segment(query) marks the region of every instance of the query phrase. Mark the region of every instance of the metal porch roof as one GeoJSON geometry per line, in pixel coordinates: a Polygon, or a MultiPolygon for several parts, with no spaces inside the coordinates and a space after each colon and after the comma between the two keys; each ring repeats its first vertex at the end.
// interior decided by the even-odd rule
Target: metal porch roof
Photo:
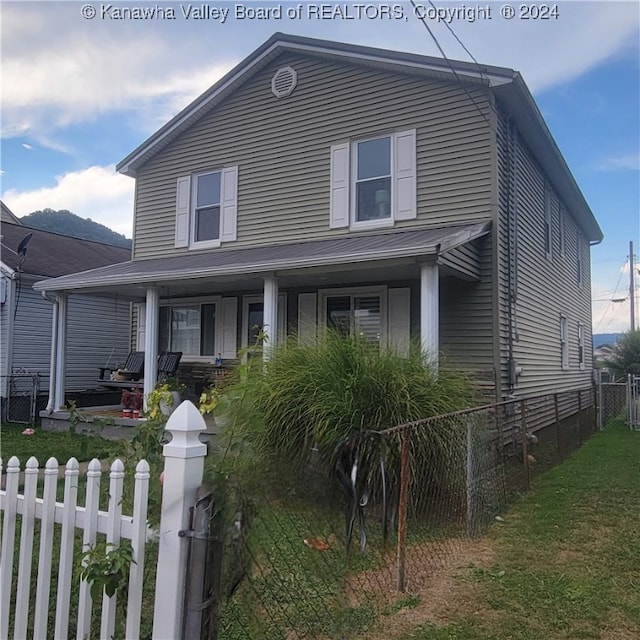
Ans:
{"type": "Polygon", "coordinates": [[[288,270],[382,260],[395,258],[434,257],[489,233],[490,222],[484,222],[469,225],[354,236],[285,244],[246,248],[214,250],[193,252],[187,255],[128,261],[104,267],[38,282],[33,287],[41,291],[63,291],[89,289],[107,289],[115,286],[161,282],[170,282],[248,274],[272,273],[278,270],[288,270]]]}

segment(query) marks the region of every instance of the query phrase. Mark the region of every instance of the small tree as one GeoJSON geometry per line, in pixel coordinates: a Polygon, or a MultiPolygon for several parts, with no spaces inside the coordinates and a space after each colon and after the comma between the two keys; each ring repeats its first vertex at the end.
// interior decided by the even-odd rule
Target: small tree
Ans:
{"type": "Polygon", "coordinates": [[[626,376],[627,374],[640,375],[640,330],[633,330],[624,334],[615,346],[613,354],[605,364],[618,376],[626,376]]]}

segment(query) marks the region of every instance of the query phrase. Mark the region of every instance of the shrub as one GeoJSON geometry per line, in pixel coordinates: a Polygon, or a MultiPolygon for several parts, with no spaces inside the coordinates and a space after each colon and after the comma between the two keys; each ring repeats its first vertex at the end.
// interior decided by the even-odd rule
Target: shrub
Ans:
{"type": "Polygon", "coordinates": [[[302,472],[318,455],[325,464],[329,461],[337,444],[350,435],[365,430],[377,431],[399,424],[453,411],[470,406],[472,399],[471,385],[465,377],[443,365],[437,376],[417,345],[413,345],[407,358],[401,357],[363,339],[329,332],[315,346],[303,346],[292,341],[274,350],[271,359],[264,364],[253,360],[227,389],[221,402],[220,411],[230,418],[229,433],[249,445],[255,454],[286,464],[287,471],[302,472]]]}

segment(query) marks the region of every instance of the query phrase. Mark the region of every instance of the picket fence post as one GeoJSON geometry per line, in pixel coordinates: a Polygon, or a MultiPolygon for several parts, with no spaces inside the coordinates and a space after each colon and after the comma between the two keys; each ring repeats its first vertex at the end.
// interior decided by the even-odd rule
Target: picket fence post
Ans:
{"type": "Polygon", "coordinates": [[[199,439],[199,434],[206,431],[206,425],[203,418],[193,403],[184,400],[169,418],[165,429],[172,435],[172,440],[162,448],[165,460],[160,527],[153,630],[153,640],[180,639],[183,635],[183,620],[188,538],[179,536],[179,532],[189,528],[189,509],[195,504],[197,488],[202,484],[204,464],[207,448],[199,439]]]}

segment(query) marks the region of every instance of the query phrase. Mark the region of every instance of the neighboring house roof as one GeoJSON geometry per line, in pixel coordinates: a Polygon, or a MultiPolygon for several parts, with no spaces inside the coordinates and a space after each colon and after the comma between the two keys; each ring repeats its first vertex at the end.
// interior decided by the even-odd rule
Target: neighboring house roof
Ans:
{"type": "Polygon", "coordinates": [[[0,201],[0,222],[5,223],[22,224],[19,218],[6,206],[4,202],[0,201]]]}
{"type": "Polygon", "coordinates": [[[488,233],[490,226],[488,222],[475,224],[434,229],[416,230],[312,241],[289,244],[193,253],[189,255],[130,261],[112,266],[36,283],[36,290],[67,290],[93,287],[149,283],[167,279],[174,281],[219,276],[234,276],[286,269],[293,269],[373,261],[383,259],[434,256],[450,251],[488,233]]]}
{"type": "Polygon", "coordinates": [[[56,277],[109,265],[131,259],[131,250],[88,240],[69,237],[48,231],[26,227],[19,224],[3,223],[1,228],[2,262],[13,270],[17,270],[21,258],[16,252],[19,244],[27,235],[33,234],[27,246],[25,258],[21,266],[21,273],[45,277],[56,277]]]}
{"type": "Polygon", "coordinates": [[[470,63],[368,47],[276,33],[257,49],[119,163],[116,168],[119,172],[134,177],[139,169],[166,146],[209,112],[240,86],[249,80],[263,67],[285,52],[295,52],[323,57],[327,59],[441,80],[486,86],[490,88],[517,124],[519,132],[549,177],[559,195],[571,210],[590,242],[600,242],[604,236],[552,136],[532,96],[519,73],[511,69],[470,63]]]}

